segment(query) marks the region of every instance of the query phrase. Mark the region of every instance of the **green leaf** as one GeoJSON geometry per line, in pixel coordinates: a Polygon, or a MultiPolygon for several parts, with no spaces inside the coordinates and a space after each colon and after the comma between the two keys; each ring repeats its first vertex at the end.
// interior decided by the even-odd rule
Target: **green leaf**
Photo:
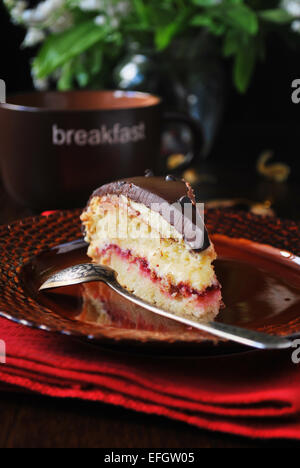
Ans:
{"type": "Polygon", "coordinates": [[[98,44],[94,46],[86,52],[80,55],[74,59],[74,74],[76,78],[78,84],[81,88],[85,88],[90,83],[93,78],[98,75],[100,71],[102,66],[103,52],[98,44]]]}
{"type": "Polygon", "coordinates": [[[70,29],[58,35],[52,35],[45,41],[33,63],[33,67],[36,75],[39,78],[45,78],[55,70],[63,65],[74,57],[80,54],[102,39],[104,39],[107,34],[107,28],[96,25],[92,19],[83,23],[76,25],[70,29]]]}
{"type": "Polygon", "coordinates": [[[167,26],[159,27],[156,32],[155,35],[155,43],[158,50],[162,50],[166,48],[170,43],[173,38],[181,29],[183,24],[186,17],[186,12],[180,14],[174,21],[169,23],[167,26]]]}
{"type": "Polygon", "coordinates": [[[178,25],[174,22],[175,23],[170,23],[168,26],[164,27],[158,29],[155,35],[155,43],[158,50],[162,50],[166,48],[169,44],[174,36],[175,36],[177,31],[178,31],[178,25]]]}
{"type": "Polygon", "coordinates": [[[83,88],[87,86],[90,80],[90,76],[89,72],[86,67],[85,60],[85,58],[82,54],[75,59],[75,65],[74,65],[76,80],[78,84],[81,88],[83,88]]]}
{"type": "Polygon", "coordinates": [[[88,65],[92,76],[98,74],[101,68],[103,59],[103,53],[99,46],[97,46],[92,49],[89,55],[88,60],[88,65]]]}
{"type": "Polygon", "coordinates": [[[234,82],[237,88],[240,93],[244,93],[248,89],[255,65],[257,56],[257,44],[255,39],[251,39],[246,42],[241,43],[239,48],[236,54],[233,72],[234,82]]]}
{"type": "Polygon", "coordinates": [[[72,89],[73,85],[73,77],[72,60],[71,60],[65,64],[62,68],[61,75],[57,84],[57,86],[58,90],[62,91],[66,91],[72,89]]]}
{"type": "Polygon", "coordinates": [[[137,14],[138,15],[141,26],[144,27],[148,25],[148,11],[146,6],[145,5],[143,0],[133,0],[133,4],[137,14]]]}
{"type": "Polygon", "coordinates": [[[215,0],[193,0],[193,3],[198,6],[207,7],[216,6],[218,2],[215,0]]]}
{"type": "Polygon", "coordinates": [[[264,20],[270,22],[276,23],[279,24],[283,24],[290,23],[294,18],[294,17],[284,10],[280,9],[269,9],[271,10],[260,11],[259,13],[259,17],[264,20]]]}
{"type": "Polygon", "coordinates": [[[257,34],[259,26],[257,17],[254,11],[244,4],[236,4],[229,7],[221,5],[215,13],[226,23],[230,26],[240,29],[249,34],[253,35],[257,34]]]}
{"type": "Polygon", "coordinates": [[[192,19],[190,23],[193,26],[200,27],[204,27],[208,28],[211,33],[216,35],[220,35],[224,33],[225,27],[223,24],[219,24],[210,16],[204,14],[202,15],[197,15],[193,18],[192,19]]]}
{"type": "Polygon", "coordinates": [[[80,88],[86,88],[90,81],[90,77],[88,73],[84,71],[82,72],[77,74],[76,77],[77,82],[80,88]]]}
{"type": "Polygon", "coordinates": [[[229,30],[226,34],[224,39],[223,48],[223,54],[225,57],[229,57],[236,54],[240,46],[239,39],[240,39],[240,35],[238,34],[236,30],[229,30]]]}
{"type": "Polygon", "coordinates": [[[193,26],[203,26],[210,27],[214,22],[212,18],[206,15],[201,15],[199,14],[192,18],[191,22],[189,23],[193,26]]]}

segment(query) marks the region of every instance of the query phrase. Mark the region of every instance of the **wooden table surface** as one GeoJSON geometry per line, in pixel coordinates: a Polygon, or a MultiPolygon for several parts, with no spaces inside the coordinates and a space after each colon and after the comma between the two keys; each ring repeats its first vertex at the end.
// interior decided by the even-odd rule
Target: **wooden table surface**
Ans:
{"type": "MultiPolygon", "coordinates": [[[[1,391],[0,396],[0,448],[9,448],[61,447],[70,448],[84,447],[115,448],[217,448],[226,447],[241,448],[298,447],[300,442],[292,441],[263,441],[255,440],[197,429],[189,425],[164,418],[137,413],[117,407],[96,403],[77,401],[53,399],[19,392],[1,391]]],[[[30,210],[22,208],[12,201],[0,184],[0,224],[7,223],[31,214],[30,210]]]]}

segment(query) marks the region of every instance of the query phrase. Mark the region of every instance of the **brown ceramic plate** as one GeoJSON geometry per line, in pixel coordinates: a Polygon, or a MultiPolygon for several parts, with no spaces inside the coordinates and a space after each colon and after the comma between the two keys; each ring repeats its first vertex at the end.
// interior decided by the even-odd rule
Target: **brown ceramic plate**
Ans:
{"type": "MultiPolygon", "coordinates": [[[[39,286],[52,273],[67,266],[86,261],[86,246],[82,239],[79,217],[80,210],[30,218],[0,229],[0,315],[28,326],[91,340],[97,343],[124,346],[128,349],[143,348],[154,352],[163,348],[171,352],[178,348],[182,351],[205,353],[231,349],[231,344],[163,318],[132,305],[99,283],[82,286],[73,286],[46,293],[38,293],[39,286]]],[[[206,223],[219,256],[216,265],[217,274],[223,288],[223,299],[226,305],[216,320],[284,336],[300,334],[300,226],[293,222],[225,211],[212,210],[206,213],[206,223]]]]}

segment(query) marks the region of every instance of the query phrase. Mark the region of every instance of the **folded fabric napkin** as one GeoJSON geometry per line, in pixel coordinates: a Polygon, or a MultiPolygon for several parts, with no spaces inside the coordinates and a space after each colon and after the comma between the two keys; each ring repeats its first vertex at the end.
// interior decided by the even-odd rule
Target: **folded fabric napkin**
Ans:
{"type": "Polygon", "coordinates": [[[293,438],[300,439],[300,365],[292,364],[291,351],[263,352],[254,351],[220,357],[200,358],[178,358],[146,357],[133,354],[111,351],[87,344],[71,338],[31,329],[0,318],[0,338],[6,342],[6,364],[0,364],[0,382],[54,397],[77,398],[122,406],[129,409],[169,417],[206,429],[259,438],[293,438]]]}

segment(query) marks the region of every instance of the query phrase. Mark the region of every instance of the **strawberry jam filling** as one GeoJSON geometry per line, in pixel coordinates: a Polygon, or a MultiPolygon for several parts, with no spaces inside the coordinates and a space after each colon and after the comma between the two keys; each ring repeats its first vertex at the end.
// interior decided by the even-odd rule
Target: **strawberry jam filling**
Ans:
{"type": "Polygon", "coordinates": [[[220,291],[220,285],[218,282],[200,291],[192,287],[187,282],[181,282],[175,285],[171,283],[166,279],[161,278],[155,271],[151,269],[149,263],[146,258],[134,256],[130,250],[124,250],[115,244],[111,244],[101,250],[97,248],[97,255],[99,259],[113,253],[131,264],[137,265],[142,273],[149,278],[155,283],[161,283],[163,292],[166,292],[173,297],[189,297],[194,296],[195,299],[202,300],[211,296],[220,291]]]}

